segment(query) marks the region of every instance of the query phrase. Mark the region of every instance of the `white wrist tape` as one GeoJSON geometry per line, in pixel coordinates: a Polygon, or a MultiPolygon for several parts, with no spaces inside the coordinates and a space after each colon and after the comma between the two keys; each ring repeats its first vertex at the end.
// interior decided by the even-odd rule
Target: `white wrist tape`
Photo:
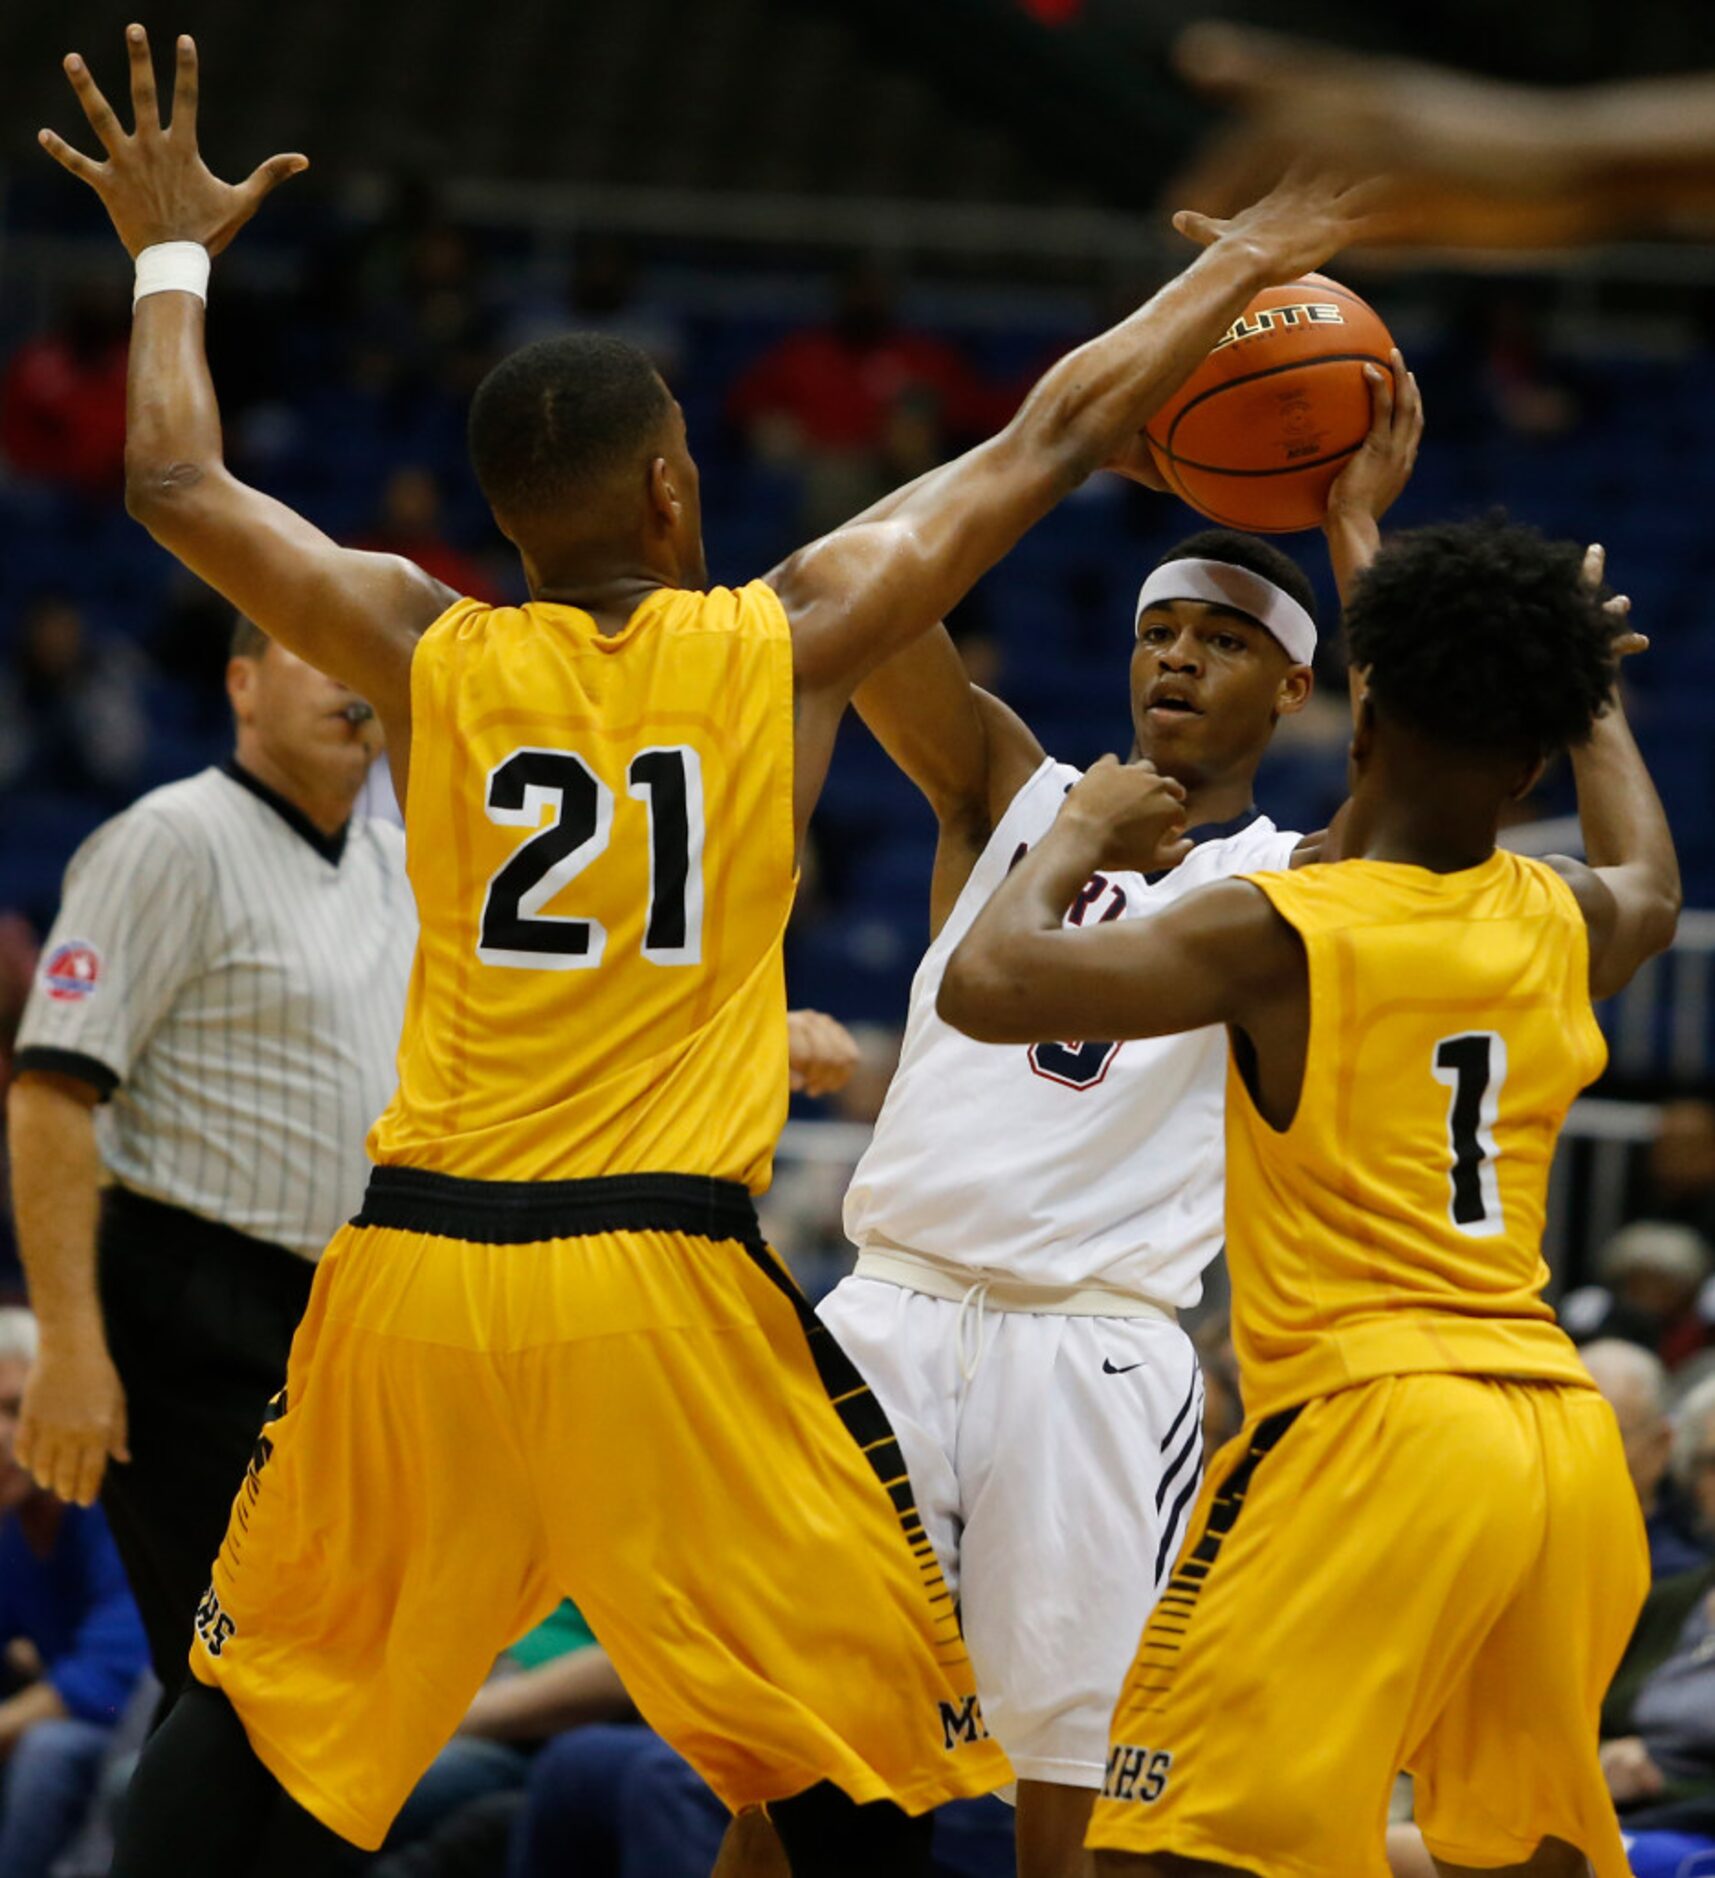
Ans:
{"type": "Polygon", "coordinates": [[[145,296],[165,291],[182,291],[192,293],[206,305],[211,263],[207,249],[199,243],[187,241],[170,241],[149,246],[137,255],[133,306],[145,296]]]}
{"type": "Polygon", "coordinates": [[[1317,641],[1316,626],[1307,611],[1277,585],[1252,571],[1223,562],[1191,558],[1167,562],[1150,573],[1138,597],[1137,620],[1149,606],[1176,600],[1193,600],[1228,608],[1255,620],[1271,633],[1296,663],[1310,664],[1314,658],[1317,641]]]}

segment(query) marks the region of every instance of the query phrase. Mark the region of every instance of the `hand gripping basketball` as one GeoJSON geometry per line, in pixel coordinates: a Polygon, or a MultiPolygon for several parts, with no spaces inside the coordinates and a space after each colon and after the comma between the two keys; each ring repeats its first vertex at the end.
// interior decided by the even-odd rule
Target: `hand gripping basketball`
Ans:
{"type": "Polygon", "coordinates": [[[1171,489],[1197,511],[1223,525],[1258,532],[1288,532],[1322,526],[1332,484],[1372,435],[1372,370],[1386,378],[1396,348],[1378,315],[1357,294],[1322,275],[1310,274],[1258,294],[1193,374],[1150,420],[1146,433],[1156,464],[1171,489]]]}

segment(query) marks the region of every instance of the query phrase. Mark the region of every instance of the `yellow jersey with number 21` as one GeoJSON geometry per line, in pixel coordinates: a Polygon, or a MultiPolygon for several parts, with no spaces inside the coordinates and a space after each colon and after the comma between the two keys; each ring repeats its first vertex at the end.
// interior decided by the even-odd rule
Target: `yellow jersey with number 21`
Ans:
{"type": "Polygon", "coordinates": [[[539,1181],[650,1172],[708,1175],[764,1190],[788,1098],[782,941],[795,885],[792,649],[788,624],[775,593],[760,581],[738,590],[661,591],[646,599],[621,631],[605,635],[582,610],[538,601],[516,609],[460,600],[423,635],[412,663],[413,735],[406,820],[408,865],[421,931],[399,1055],[399,1091],[370,1134],[373,1159],[487,1181],[539,1181]]]}

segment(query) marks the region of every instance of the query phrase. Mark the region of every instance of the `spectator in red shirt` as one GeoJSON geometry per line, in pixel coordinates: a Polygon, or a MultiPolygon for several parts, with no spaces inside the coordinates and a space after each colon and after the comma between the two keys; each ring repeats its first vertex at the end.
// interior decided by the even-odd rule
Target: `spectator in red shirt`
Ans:
{"type": "Polygon", "coordinates": [[[440,486],[433,472],[422,465],[406,465],[394,470],[385,484],[377,528],[359,546],[404,556],[460,595],[495,603],[501,598],[490,572],[477,558],[452,545],[445,537],[440,486]]]}
{"type": "Polygon", "coordinates": [[[87,291],[74,298],[58,327],[25,343],[11,359],[0,386],[0,448],[19,474],[89,495],[104,495],[122,485],[124,455],[128,329],[121,309],[104,293],[87,291]]]}
{"type": "Polygon", "coordinates": [[[888,457],[903,425],[913,432],[914,455],[926,420],[932,427],[931,461],[944,458],[950,441],[980,434],[1008,416],[954,345],[898,323],[890,281],[873,266],[859,266],[842,278],[834,317],[827,323],[788,335],[749,367],[732,392],[728,412],[763,459],[801,469],[805,482],[805,523],[812,534],[838,524],[889,488],[888,457]]]}

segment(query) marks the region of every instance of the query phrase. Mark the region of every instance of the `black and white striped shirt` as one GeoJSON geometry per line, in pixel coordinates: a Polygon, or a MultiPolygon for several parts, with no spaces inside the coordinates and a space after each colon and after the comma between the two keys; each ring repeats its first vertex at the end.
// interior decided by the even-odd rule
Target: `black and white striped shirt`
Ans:
{"type": "Polygon", "coordinates": [[[394,1090],[396,1053],[417,927],[399,828],[359,817],[333,838],[234,763],[151,792],[95,832],[74,855],[20,1030],[15,1066],[73,1074],[110,1096],[97,1121],[105,1166],[125,1187],[312,1258],[359,1206],[367,1174],[366,1132],[394,1090]]]}

